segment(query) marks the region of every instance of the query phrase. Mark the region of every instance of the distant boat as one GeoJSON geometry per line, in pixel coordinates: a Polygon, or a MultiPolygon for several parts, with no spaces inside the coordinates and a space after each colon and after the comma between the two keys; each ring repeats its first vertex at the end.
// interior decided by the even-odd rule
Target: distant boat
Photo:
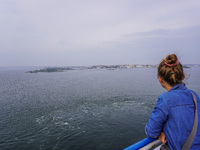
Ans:
{"type": "Polygon", "coordinates": [[[125,150],[160,150],[160,148],[162,144],[162,142],[160,140],[147,137],[147,138],[144,139],[124,149],[125,150]]]}
{"type": "Polygon", "coordinates": [[[114,68],[110,68],[107,70],[116,70],[114,68]]]}

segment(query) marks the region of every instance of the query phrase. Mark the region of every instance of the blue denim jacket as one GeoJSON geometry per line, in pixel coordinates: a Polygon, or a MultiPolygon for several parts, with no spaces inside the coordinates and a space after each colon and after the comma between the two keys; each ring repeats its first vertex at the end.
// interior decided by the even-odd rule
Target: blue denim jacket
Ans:
{"type": "MultiPolygon", "coordinates": [[[[163,130],[166,134],[166,138],[171,149],[172,150],[181,150],[181,149],[190,133],[192,129],[194,120],[194,107],[193,98],[191,92],[192,91],[187,88],[186,88],[185,84],[181,83],[181,84],[175,86],[169,91],[164,93],[158,98],[157,105],[154,109],[148,123],[147,122],[146,129],[146,133],[149,137],[156,138],[160,135],[163,130]]],[[[198,105],[198,128],[196,136],[192,146],[191,145],[191,150],[200,150],[200,100],[197,94],[194,92],[196,96],[198,105]]]]}

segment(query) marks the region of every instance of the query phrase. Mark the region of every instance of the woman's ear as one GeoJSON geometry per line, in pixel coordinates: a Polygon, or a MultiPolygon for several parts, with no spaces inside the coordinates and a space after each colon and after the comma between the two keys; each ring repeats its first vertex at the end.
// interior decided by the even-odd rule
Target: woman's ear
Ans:
{"type": "Polygon", "coordinates": [[[162,77],[159,76],[158,78],[160,83],[163,83],[163,81],[162,77]]]}
{"type": "Polygon", "coordinates": [[[183,80],[185,79],[185,73],[183,73],[182,81],[183,80]]]}
{"type": "Polygon", "coordinates": [[[161,86],[164,88],[165,88],[166,82],[165,83],[163,78],[159,76],[158,78],[161,86]]]}

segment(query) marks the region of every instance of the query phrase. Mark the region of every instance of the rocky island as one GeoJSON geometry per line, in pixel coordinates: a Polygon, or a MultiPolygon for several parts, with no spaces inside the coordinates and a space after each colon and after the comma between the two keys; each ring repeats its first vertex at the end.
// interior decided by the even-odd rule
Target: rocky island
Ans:
{"type": "Polygon", "coordinates": [[[42,69],[39,70],[27,71],[27,73],[32,73],[45,72],[63,72],[69,70],[75,70],[73,68],[67,67],[51,67],[42,69]]]}

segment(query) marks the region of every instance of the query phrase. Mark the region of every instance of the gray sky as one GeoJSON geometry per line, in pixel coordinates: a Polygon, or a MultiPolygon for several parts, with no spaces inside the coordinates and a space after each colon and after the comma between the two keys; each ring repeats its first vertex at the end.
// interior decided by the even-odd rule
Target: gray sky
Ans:
{"type": "Polygon", "coordinates": [[[177,54],[183,64],[190,63],[200,63],[200,0],[170,0],[166,1],[158,0],[0,0],[0,66],[57,66],[80,65],[111,64],[141,64],[157,64],[168,54],[173,53],[177,54]]]}

